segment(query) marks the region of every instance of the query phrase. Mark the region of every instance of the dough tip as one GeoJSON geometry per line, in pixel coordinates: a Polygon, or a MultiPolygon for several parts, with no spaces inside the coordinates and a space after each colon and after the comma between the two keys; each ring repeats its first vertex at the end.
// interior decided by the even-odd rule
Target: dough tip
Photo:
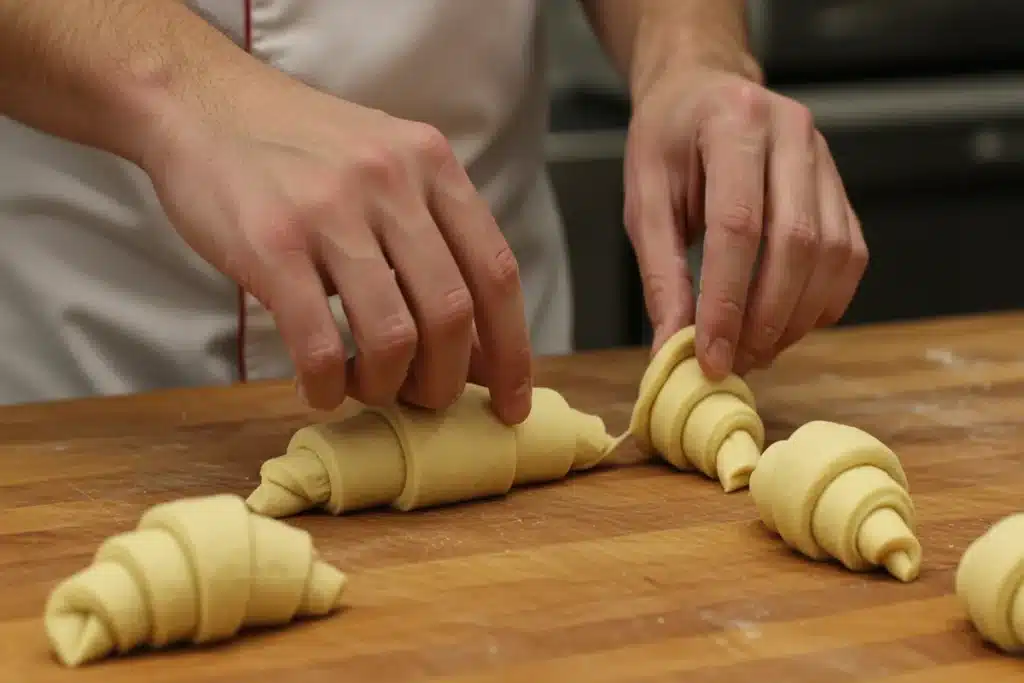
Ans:
{"type": "Polygon", "coordinates": [[[748,487],[750,478],[754,468],[753,466],[748,466],[732,471],[720,478],[720,483],[725,493],[732,493],[742,489],[748,487]]]}
{"type": "Polygon", "coordinates": [[[54,653],[60,662],[66,667],[73,668],[105,656],[114,649],[115,644],[110,633],[102,621],[93,614],[77,611],[48,614],[45,619],[46,633],[54,653]]]}
{"type": "Polygon", "coordinates": [[[891,553],[886,557],[884,563],[886,568],[889,573],[900,581],[906,583],[914,580],[919,575],[919,563],[915,562],[909,553],[905,551],[900,550],[891,553]]]}
{"type": "Polygon", "coordinates": [[[264,480],[249,496],[245,502],[249,509],[254,513],[274,518],[288,517],[312,508],[314,504],[306,498],[287,489],[272,481],[264,480]]]}
{"type": "Polygon", "coordinates": [[[347,582],[347,576],[337,568],[323,561],[318,559],[313,564],[299,611],[303,616],[323,616],[341,607],[342,598],[347,582]]]}

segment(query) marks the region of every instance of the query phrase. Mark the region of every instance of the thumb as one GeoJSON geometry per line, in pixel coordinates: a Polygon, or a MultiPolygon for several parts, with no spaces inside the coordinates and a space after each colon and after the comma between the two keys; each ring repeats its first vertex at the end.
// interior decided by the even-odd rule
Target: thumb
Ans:
{"type": "Polygon", "coordinates": [[[634,153],[627,160],[626,168],[625,209],[626,229],[638,261],[646,307],[654,333],[651,353],[655,354],[669,337],[692,321],[694,313],[693,283],[687,260],[682,212],[676,212],[671,180],[667,166],[659,156],[634,153]]]}

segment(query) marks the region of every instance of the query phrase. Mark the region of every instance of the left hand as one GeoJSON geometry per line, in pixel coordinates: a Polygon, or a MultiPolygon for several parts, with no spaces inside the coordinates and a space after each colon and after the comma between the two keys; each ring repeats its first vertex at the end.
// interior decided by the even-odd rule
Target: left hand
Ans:
{"type": "Polygon", "coordinates": [[[713,379],[763,366],[815,328],[834,324],[844,314],[866,269],[869,250],[826,143],[807,108],[730,71],[698,67],[665,70],[636,101],[628,138],[625,169],[626,225],[639,262],[647,307],[655,333],[654,351],[678,329],[695,321],[697,328],[697,356],[705,373],[713,379]],[[700,297],[695,303],[684,250],[705,234],[700,297]],[[754,272],[761,241],[764,245],[760,267],[754,272]]]}

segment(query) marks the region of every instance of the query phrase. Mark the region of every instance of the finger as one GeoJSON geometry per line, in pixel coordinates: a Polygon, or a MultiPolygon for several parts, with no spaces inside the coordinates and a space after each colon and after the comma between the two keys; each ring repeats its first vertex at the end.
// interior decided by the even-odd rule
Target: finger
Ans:
{"type": "Polygon", "coordinates": [[[848,220],[848,205],[841,181],[833,164],[826,144],[820,135],[816,135],[817,140],[815,144],[819,171],[816,182],[821,223],[821,247],[818,261],[786,330],[777,342],[777,352],[789,347],[812,331],[837,293],[852,258],[852,236],[848,220]]]}
{"type": "Polygon", "coordinates": [[[482,386],[488,386],[486,359],[484,356],[479,336],[474,325],[471,347],[468,377],[469,381],[482,386]]]}
{"type": "Polygon", "coordinates": [[[349,381],[348,394],[369,405],[380,406],[393,404],[405,380],[417,346],[416,326],[399,287],[397,280],[374,235],[364,220],[354,214],[320,234],[320,253],[325,266],[335,283],[350,326],[356,349],[352,375],[349,381]]]}
{"type": "Polygon", "coordinates": [[[701,149],[706,175],[705,202],[706,230],[701,286],[696,311],[698,360],[710,379],[720,379],[731,371],[743,323],[749,286],[760,243],[764,199],[767,134],[765,108],[754,95],[746,95],[732,114],[708,121],[701,137],[701,149]]]}
{"type": "Polygon", "coordinates": [[[851,239],[850,254],[846,267],[839,276],[831,298],[817,324],[818,327],[827,327],[840,321],[846,313],[854,298],[865,273],[869,262],[869,252],[859,220],[851,207],[847,210],[847,222],[851,239]]]}
{"type": "Polygon", "coordinates": [[[280,335],[289,352],[296,370],[296,389],[305,403],[315,410],[333,410],[344,400],[346,393],[346,356],[340,332],[329,306],[326,293],[316,269],[306,253],[276,257],[260,269],[269,283],[267,300],[263,302],[272,315],[280,335]]]}
{"type": "Polygon", "coordinates": [[[495,415],[508,424],[517,424],[527,417],[531,409],[532,389],[530,339],[517,260],[494,220],[487,205],[477,192],[454,156],[439,164],[430,191],[432,212],[459,267],[472,296],[475,321],[487,369],[488,386],[495,415]]]}
{"type": "Polygon", "coordinates": [[[776,345],[785,331],[818,262],[820,235],[818,200],[819,185],[816,158],[816,131],[809,111],[795,104],[780,105],[773,128],[769,149],[765,242],[761,265],[753,290],[741,338],[736,370],[743,372],[773,359],[776,345]]]}
{"type": "Polygon", "coordinates": [[[416,323],[418,350],[400,395],[406,402],[432,409],[446,408],[462,393],[468,373],[473,323],[473,301],[456,263],[422,199],[422,190],[411,185],[388,195],[394,200],[380,202],[377,211],[377,223],[386,255],[396,270],[399,282],[416,323]]]}
{"type": "Polygon", "coordinates": [[[851,303],[869,264],[869,251],[860,222],[850,203],[834,160],[826,148],[828,170],[834,179],[834,186],[841,197],[845,209],[846,223],[849,239],[849,253],[845,268],[840,270],[824,312],[817,325],[822,327],[834,324],[842,318],[851,303]]]}
{"type": "Polygon", "coordinates": [[[683,227],[678,224],[669,172],[660,154],[634,146],[626,160],[625,227],[636,255],[640,272],[644,298],[654,333],[651,354],[655,354],[669,337],[692,320],[694,309],[693,284],[686,257],[683,227]]]}

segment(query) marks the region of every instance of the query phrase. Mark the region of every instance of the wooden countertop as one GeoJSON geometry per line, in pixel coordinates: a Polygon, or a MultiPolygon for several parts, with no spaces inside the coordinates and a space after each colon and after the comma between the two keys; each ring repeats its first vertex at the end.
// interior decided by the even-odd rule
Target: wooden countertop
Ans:
{"type": "MultiPolygon", "coordinates": [[[[0,679],[14,683],[64,681],[113,683],[449,680],[464,682],[777,681],[925,683],[1024,680],[1024,663],[983,647],[952,596],[953,571],[966,545],[1000,517],[1024,508],[1024,314],[818,332],[750,381],[773,441],[813,418],[842,421],[870,431],[899,452],[910,478],[925,554],[921,578],[906,586],[882,575],[861,575],[794,555],[761,528],[747,492],[725,495],[712,481],[652,464],[592,473],[493,500],[416,513],[376,512],[341,518],[311,515],[290,520],[311,531],[324,557],[350,574],[347,610],[331,618],[241,637],[222,646],[111,659],[72,672],[59,668],[48,652],[40,617],[48,590],[85,564],[104,537],[133,528],[144,508],[163,500],[221,492],[250,493],[262,461],[281,452],[292,432],[309,421],[285,385],[265,384],[0,409],[0,679]]],[[[541,383],[560,389],[576,407],[602,414],[613,431],[624,429],[647,354],[628,349],[541,361],[541,383]]]]}

